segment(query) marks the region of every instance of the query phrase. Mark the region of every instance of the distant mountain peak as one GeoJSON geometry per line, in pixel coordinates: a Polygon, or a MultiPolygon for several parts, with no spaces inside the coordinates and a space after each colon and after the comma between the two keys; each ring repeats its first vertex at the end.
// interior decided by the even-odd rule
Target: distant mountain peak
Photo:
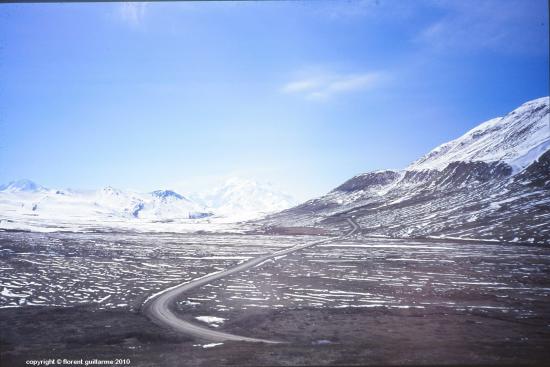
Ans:
{"type": "Polygon", "coordinates": [[[156,190],[152,192],[151,191],[151,195],[158,198],[162,199],[173,198],[180,200],[187,200],[185,197],[172,190],[156,190]]]}
{"type": "Polygon", "coordinates": [[[4,185],[0,185],[0,191],[13,192],[32,192],[45,191],[46,188],[28,179],[20,179],[18,180],[9,182],[9,183],[4,185]]]}
{"type": "Polygon", "coordinates": [[[122,194],[122,190],[115,188],[111,186],[107,186],[103,188],[102,187],[101,192],[102,194],[111,195],[118,195],[122,194]]]}
{"type": "Polygon", "coordinates": [[[231,177],[225,181],[222,185],[204,194],[196,194],[193,199],[212,209],[215,213],[221,216],[228,217],[237,216],[243,218],[250,218],[267,213],[283,210],[297,204],[297,202],[289,195],[277,189],[269,183],[260,182],[250,179],[239,177],[231,177]]]}

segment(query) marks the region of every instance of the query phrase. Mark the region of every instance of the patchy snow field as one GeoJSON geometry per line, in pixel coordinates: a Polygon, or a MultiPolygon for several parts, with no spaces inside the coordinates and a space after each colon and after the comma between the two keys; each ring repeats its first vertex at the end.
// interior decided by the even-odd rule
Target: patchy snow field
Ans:
{"type": "Polygon", "coordinates": [[[185,354],[185,363],[202,365],[246,365],[284,365],[291,361],[310,361],[314,364],[356,364],[366,360],[395,364],[451,361],[458,364],[500,363],[514,365],[550,360],[547,346],[550,339],[550,248],[545,246],[437,239],[421,240],[401,240],[356,236],[347,240],[323,244],[282,256],[182,295],[174,309],[179,317],[207,328],[240,335],[289,342],[278,345],[199,341],[158,326],[137,311],[147,297],[165,288],[233,266],[249,258],[285,247],[318,240],[320,236],[280,236],[223,234],[87,234],[0,232],[0,336],[7,352],[1,357],[10,365],[23,365],[30,357],[38,359],[51,355],[51,350],[63,350],[75,356],[91,353],[102,358],[128,356],[136,366],[178,365],[185,354]]]}
{"type": "Polygon", "coordinates": [[[385,309],[415,309],[429,313],[435,309],[463,313],[488,313],[512,319],[542,319],[550,326],[550,248],[542,246],[508,245],[497,243],[442,240],[403,240],[376,238],[360,238],[320,245],[298,251],[277,261],[263,264],[244,273],[234,275],[206,286],[181,301],[179,306],[182,314],[218,311],[210,315],[231,319],[248,310],[273,309],[304,309],[311,308],[334,309],[346,308],[385,309]]]}
{"type": "Polygon", "coordinates": [[[235,265],[252,257],[285,247],[314,240],[309,236],[293,237],[277,237],[242,235],[218,235],[152,234],[147,235],[133,234],[85,234],[0,232],[0,307],[16,307],[28,305],[55,306],[94,305],[101,309],[116,308],[137,309],[148,296],[162,289],[235,265]]]}

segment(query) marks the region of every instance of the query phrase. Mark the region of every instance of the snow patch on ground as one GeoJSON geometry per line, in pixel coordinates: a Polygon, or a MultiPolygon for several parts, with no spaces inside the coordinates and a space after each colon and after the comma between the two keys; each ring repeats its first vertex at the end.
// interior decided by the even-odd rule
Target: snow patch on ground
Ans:
{"type": "Polygon", "coordinates": [[[202,348],[206,349],[211,348],[225,344],[223,343],[208,343],[210,344],[206,344],[202,345],[202,348]]]}
{"type": "Polygon", "coordinates": [[[208,324],[213,327],[218,327],[226,321],[227,319],[219,317],[211,316],[197,316],[196,319],[200,321],[208,324]]]}

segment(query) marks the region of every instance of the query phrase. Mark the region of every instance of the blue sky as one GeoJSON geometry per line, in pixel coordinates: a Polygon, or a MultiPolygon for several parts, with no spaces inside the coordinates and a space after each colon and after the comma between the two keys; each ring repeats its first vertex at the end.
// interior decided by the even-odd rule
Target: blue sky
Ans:
{"type": "Polygon", "coordinates": [[[384,168],[401,168],[439,144],[457,137],[484,120],[505,114],[527,100],[548,95],[548,13],[545,0],[451,1],[375,1],[254,2],[23,4],[0,4],[0,182],[26,177],[50,187],[98,188],[106,185],[143,190],[170,187],[185,192],[210,186],[232,175],[267,181],[301,199],[324,193],[357,173],[384,168]]]}

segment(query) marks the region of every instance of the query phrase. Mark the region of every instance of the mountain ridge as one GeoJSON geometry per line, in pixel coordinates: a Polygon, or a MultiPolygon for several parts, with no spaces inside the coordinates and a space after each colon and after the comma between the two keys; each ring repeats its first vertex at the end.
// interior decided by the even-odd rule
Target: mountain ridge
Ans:
{"type": "Polygon", "coordinates": [[[288,227],[318,227],[326,231],[341,231],[345,224],[342,219],[343,215],[354,215],[366,234],[394,237],[412,237],[445,236],[550,244],[549,232],[543,225],[550,222],[550,211],[541,210],[541,205],[550,205],[548,160],[550,143],[549,98],[543,97],[525,103],[505,116],[489,120],[477,126],[456,139],[438,146],[402,170],[380,170],[356,175],[324,195],[267,217],[257,223],[267,228],[288,227]]]}
{"type": "Polygon", "coordinates": [[[50,189],[27,179],[22,179],[0,186],[0,228],[19,228],[16,223],[21,222],[23,228],[27,228],[26,223],[32,222],[34,228],[43,227],[54,228],[59,224],[63,229],[66,223],[78,222],[79,225],[88,226],[85,222],[86,217],[94,226],[107,227],[123,223],[125,227],[131,228],[145,221],[149,223],[181,223],[186,224],[199,222],[206,223],[211,221],[229,223],[255,218],[293,205],[285,194],[281,194],[273,188],[269,190],[265,186],[250,180],[246,181],[248,185],[263,188],[262,194],[268,193],[272,201],[258,200],[255,206],[249,207],[254,201],[254,192],[244,191],[239,196],[238,191],[243,187],[226,185],[222,188],[233,190],[233,196],[227,198],[221,197],[217,207],[209,206],[193,198],[193,195],[183,195],[173,190],[165,189],[142,193],[128,190],[123,190],[109,186],[96,190],[50,189]]]}
{"type": "Polygon", "coordinates": [[[453,140],[440,145],[409,165],[405,170],[443,169],[450,163],[456,161],[467,161],[502,162],[507,163],[513,167],[517,165],[516,170],[521,170],[534,161],[550,147],[550,141],[547,122],[543,117],[548,115],[549,104],[547,96],[526,102],[505,116],[491,119],[480,124],[459,137],[453,140]],[[539,154],[528,154],[531,152],[538,152],[539,154]]]}

